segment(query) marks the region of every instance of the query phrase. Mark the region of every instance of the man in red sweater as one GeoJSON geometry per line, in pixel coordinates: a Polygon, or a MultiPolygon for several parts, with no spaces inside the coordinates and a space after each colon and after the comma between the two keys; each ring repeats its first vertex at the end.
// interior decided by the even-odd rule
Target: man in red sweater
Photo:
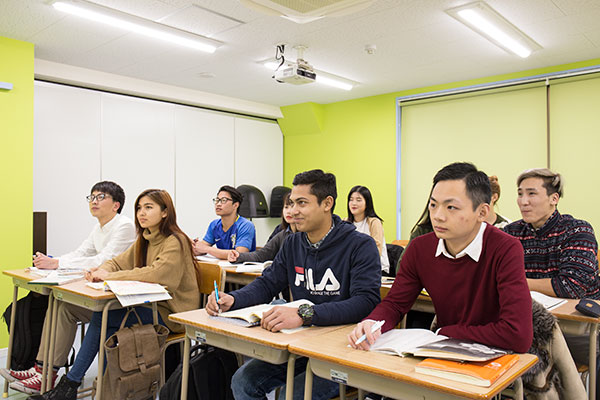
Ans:
{"type": "Polygon", "coordinates": [[[388,295],[370,314],[367,318],[358,324],[349,336],[350,343],[353,347],[367,350],[382,333],[394,328],[411,307],[423,287],[427,290],[433,302],[437,315],[438,333],[450,337],[470,340],[522,353],[530,348],[532,341],[532,303],[525,276],[523,249],[518,240],[485,222],[490,206],[491,191],[487,175],[469,163],[453,163],[443,168],[435,175],[429,203],[429,211],[434,232],[418,237],[412,241],[401,261],[395,281],[388,295]],[[372,325],[378,320],[385,320],[383,327],[371,334],[372,325]],[[366,332],[367,340],[356,346],[356,340],[366,332]]]}

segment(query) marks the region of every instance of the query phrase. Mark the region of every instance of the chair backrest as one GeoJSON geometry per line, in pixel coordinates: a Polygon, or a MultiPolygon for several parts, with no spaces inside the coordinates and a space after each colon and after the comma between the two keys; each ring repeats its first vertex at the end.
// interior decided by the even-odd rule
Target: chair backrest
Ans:
{"type": "Polygon", "coordinates": [[[198,264],[200,276],[200,280],[199,291],[202,296],[201,301],[201,307],[204,307],[208,297],[214,290],[214,282],[216,282],[219,291],[224,291],[225,285],[225,279],[226,271],[223,269],[216,263],[200,262],[198,264]]]}
{"type": "Polygon", "coordinates": [[[392,241],[392,244],[404,247],[408,244],[409,240],[396,240],[392,241]]]}

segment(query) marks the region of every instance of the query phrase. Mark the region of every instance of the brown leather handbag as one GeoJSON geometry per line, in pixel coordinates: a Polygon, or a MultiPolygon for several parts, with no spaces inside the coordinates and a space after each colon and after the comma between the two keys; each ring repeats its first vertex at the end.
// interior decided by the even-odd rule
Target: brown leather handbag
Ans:
{"type": "Polygon", "coordinates": [[[159,391],[161,350],[165,343],[169,330],[161,325],[142,324],[139,316],[134,308],[130,308],[125,315],[118,331],[106,340],[105,344],[107,365],[103,378],[102,400],[137,400],[154,399],[159,391]],[[139,322],[130,327],[124,327],[126,321],[132,311],[136,316],[139,322]]]}

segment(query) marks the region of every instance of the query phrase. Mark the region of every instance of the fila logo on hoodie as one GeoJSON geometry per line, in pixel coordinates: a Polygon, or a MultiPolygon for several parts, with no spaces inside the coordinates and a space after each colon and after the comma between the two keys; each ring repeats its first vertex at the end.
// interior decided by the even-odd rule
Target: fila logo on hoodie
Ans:
{"type": "Polygon", "coordinates": [[[301,286],[301,284],[313,295],[339,295],[340,285],[331,268],[327,268],[320,282],[315,285],[312,268],[307,268],[295,266],[296,277],[295,278],[295,286],[301,286]]]}

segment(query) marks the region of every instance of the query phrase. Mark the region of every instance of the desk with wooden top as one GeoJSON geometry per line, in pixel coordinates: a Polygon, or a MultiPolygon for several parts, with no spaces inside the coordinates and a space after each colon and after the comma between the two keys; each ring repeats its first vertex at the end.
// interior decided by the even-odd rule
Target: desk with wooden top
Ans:
{"type": "Polygon", "coordinates": [[[296,356],[288,351],[288,346],[294,342],[303,341],[324,333],[340,329],[340,326],[324,327],[312,327],[289,334],[270,332],[258,326],[249,328],[213,319],[203,309],[169,315],[169,319],[184,326],[186,335],[184,345],[181,396],[181,400],[186,400],[187,396],[190,350],[190,340],[194,340],[274,364],[288,363],[286,382],[286,399],[293,399],[294,370],[296,356]]]}
{"type": "MultiPolygon", "coordinates": [[[[14,329],[16,310],[16,305],[18,297],[18,290],[21,288],[44,295],[49,295],[51,291],[50,287],[45,285],[29,284],[30,281],[40,278],[39,276],[29,273],[27,269],[19,269],[15,270],[11,270],[3,271],[3,274],[12,278],[13,286],[14,286],[9,331],[9,340],[7,352],[7,358],[6,367],[9,371],[11,367],[12,350],[14,339],[13,333],[14,329]]],[[[50,335],[44,335],[41,340],[44,341],[45,356],[47,355],[49,344],[50,335]]],[[[5,380],[3,395],[4,399],[8,397],[8,390],[9,382],[5,380]]],[[[52,297],[50,295],[48,302],[48,312],[51,313],[54,305],[52,297]]],[[[45,375],[43,375],[42,384],[42,388],[45,384],[45,375]]]]}
{"type": "MultiPolygon", "coordinates": [[[[94,289],[86,285],[87,281],[83,280],[74,282],[59,286],[52,286],[53,297],[58,301],[66,302],[96,312],[102,312],[102,316],[101,329],[98,358],[98,373],[100,377],[97,381],[96,390],[96,398],[101,398],[103,378],[101,379],[104,369],[104,346],[107,327],[108,313],[109,310],[123,308],[112,292],[94,289]]],[[[49,364],[47,380],[49,386],[51,381],[52,365],[54,353],[54,342],[56,331],[56,319],[57,305],[55,305],[53,311],[49,354],[47,359],[49,364]]],[[[158,319],[157,302],[152,302],[153,316],[153,323],[158,325],[158,319]]]]}
{"type": "Polygon", "coordinates": [[[574,308],[579,303],[580,299],[567,299],[566,303],[549,311],[558,319],[561,330],[565,333],[576,335],[582,335],[589,334],[589,362],[588,366],[589,372],[589,387],[588,394],[590,400],[595,400],[596,384],[596,359],[597,345],[598,327],[600,323],[600,318],[585,316],[574,308]]]}
{"type": "Polygon", "coordinates": [[[420,359],[412,357],[403,357],[353,349],[348,346],[347,336],[355,326],[351,326],[324,333],[309,340],[298,340],[289,344],[290,353],[310,358],[307,367],[304,399],[311,399],[312,374],[364,390],[393,398],[412,399],[455,399],[459,398],[488,399],[498,394],[513,382],[517,382],[517,395],[522,396],[522,386],[520,382],[520,376],[536,364],[537,357],[530,354],[521,354],[519,361],[491,386],[487,388],[416,373],[413,369],[420,359]]]}
{"type": "MultiPolygon", "coordinates": [[[[595,400],[596,384],[596,360],[598,329],[600,322],[600,318],[586,316],[577,311],[575,307],[580,300],[578,299],[565,299],[566,303],[548,311],[556,317],[562,332],[573,335],[582,335],[589,334],[589,362],[588,366],[589,372],[589,387],[588,394],[590,400],[595,400]]],[[[411,310],[435,313],[432,301],[429,296],[419,295],[411,310]]],[[[391,288],[391,285],[381,286],[380,291],[382,299],[386,296],[391,288]]]]}
{"type": "MultiPolygon", "coordinates": [[[[250,283],[256,279],[262,273],[244,272],[237,272],[235,267],[230,267],[222,266],[221,268],[226,271],[226,283],[231,283],[240,285],[244,286],[250,283]]],[[[198,261],[199,264],[218,264],[219,260],[213,261],[198,261]]]]}

